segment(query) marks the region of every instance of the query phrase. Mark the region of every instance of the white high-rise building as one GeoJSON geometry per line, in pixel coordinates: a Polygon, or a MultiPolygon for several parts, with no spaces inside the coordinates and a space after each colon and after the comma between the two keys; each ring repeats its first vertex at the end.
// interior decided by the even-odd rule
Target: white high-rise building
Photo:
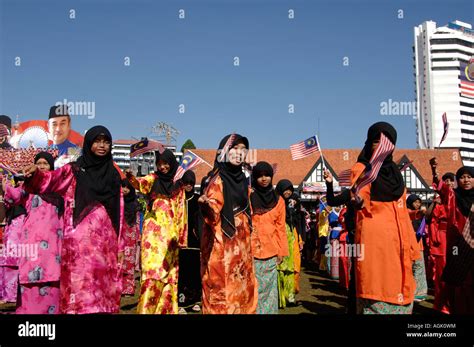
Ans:
{"type": "Polygon", "coordinates": [[[428,149],[438,148],[444,132],[442,116],[446,111],[449,126],[448,136],[440,146],[444,148],[459,148],[464,165],[474,166],[474,99],[460,95],[460,64],[467,64],[474,55],[474,32],[470,24],[455,20],[444,27],[437,27],[435,22],[427,21],[414,28],[414,59],[417,112],[417,124],[418,146],[422,149],[428,149]]]}

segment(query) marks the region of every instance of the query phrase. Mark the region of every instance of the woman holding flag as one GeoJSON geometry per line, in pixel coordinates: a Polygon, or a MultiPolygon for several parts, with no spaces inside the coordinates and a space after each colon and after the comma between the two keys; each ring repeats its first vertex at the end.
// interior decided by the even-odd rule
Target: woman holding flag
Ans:
{"type": "Polygon", "coordinates": [[[351,180],[358,204],[355,241],[361,252],[355,264],[356,270],[356,285],[357,309],[359,314],[411,314],[416,286],[412,270],[413,262],[421,257],[408,213],[405,198],[405,188],[403,178],[397,166],[392,159],[392,154],[395,147],[397,136],[396,130],[389,124],[385,122],[374,123],[369,129],[365,145],[359,156],[358,161],[352,168],[351,180]]]}
{"type": "Polygon", "coordinates": [[[179,165],[174,154],[167,148],[162,153],[156,152],[156,163],[157,171],[142,178],[135,178],[128,169],[126,173],[127,177],[134,188],[147,196],[149,202],[143,225],[141,245],[141,264],[142,268],[141,281],[141,291],[137,311],[141,314],[178,314],[178,256],[179,248],[185,246],[187,241],[186,214],[185,205],[186,201],[185,192],[182,182],[174,180],[179,165]]]}
{"type": "Polygon", "coordinates": [[[202,301],[204,314],[252,314],[256,312],[258,296],[251,245],[251,232],[252,228],[251,211],[249,198],[250,190],[247,179],[242,169],[249,146],[248,139],[237,134],[233,134],[225,137],[221,140],[207,188],[199,199],[204,220],[201,243],[201,269],[203,296],[202,301]]]}

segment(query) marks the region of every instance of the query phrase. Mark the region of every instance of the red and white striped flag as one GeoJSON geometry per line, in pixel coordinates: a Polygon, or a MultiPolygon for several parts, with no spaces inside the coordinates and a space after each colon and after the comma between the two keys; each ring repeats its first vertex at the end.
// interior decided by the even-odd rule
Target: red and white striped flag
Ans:
{"type": "Polygon", "coordinates": [[[223,162],[229,150],[234,141],[235,141],[236,135],[235,133],[232,133],[228,140],[226,142],[224,146],[220,151],[218,158],[218,162],[223,162]]]}
{"type": "Polygon", "coordinates": [[[185,172],[192,169],[198,165],[204,162],[204,160],[200,157],[193,153],[192,151],[188,150],[184,156],[175,174],[173,182],[175,182],[180,179],[181,179],[185,172]]]}
{"type": "Polygon", "coordinates": [[[319,150],[319,145],[316,136],[314,136],[295,144],[291,145],[290,148],[292,159],[292,160],[296,160],[304,158],[315,152],[319,150]]]}
{"type": "Polygon", "coordinates": [[[351,169],[346,169],[348,170],[344,170],[338,174],[338,178],[339,186],[344,187],[349,187],[351,184],[351,169]]]}
{"type": "Polygon", "coordinates": [[[449,125],[449,124],[447,120],[447,116],[445,111],[442,116],[444,132],[441,140],[439,146],[441,146],[441,144],[446,138],[448,133],[449,125]]]}
{"type": "Polygon", "coordinates": [[[384,161],[389,154],[392,153],[395,147],[393,143],[382,133],[381,134],[380,143],[373,154],[370,160],[371,170],[366,173],[365,174],[355,188],[357,193],[365,186],[373,182],[377,177],[381,167],[384,161]]]}

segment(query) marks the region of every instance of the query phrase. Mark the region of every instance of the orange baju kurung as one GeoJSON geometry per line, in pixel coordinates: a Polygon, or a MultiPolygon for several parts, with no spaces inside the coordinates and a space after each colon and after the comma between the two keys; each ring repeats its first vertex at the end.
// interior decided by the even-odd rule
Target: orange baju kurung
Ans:
{"type": "MultiPolygon", "coordinates": [[[[421,257],[406,205],[404,193],[398,201],[389,202],[371,201],[370,193],[371,185],[369,184],[361,189],[359,195],[364,201],[363,208],[357,211],[355,243],[360,247],[361,254],[355,262],[357,298],[369,300],[378,303],[386,303],[399,306],[409,305],[413,302],[416,287],[412,269],[413,262],[421,257]]],[[[356,163],[352,169],[353,182],[364,169],[364,164],[356,163]]],[[[387,313],[394,313],[400,311],[388,309],[387,313]]],[[[400,312],[409,313],[409,310],[400,312]]]]}
{"type": "Polygon", "coordinates": [[[221,228],[221,217],[220,213],[224,205],[223,184],[221,177],[217,176],[210,182],[205,195],[210,199],[210,206],[203,209],[204,222],[201,245],[201,252],[202,300],[203,314],[252,314],[256,313],[258,297],[258,290],[254,271],[253,256],[251,249],[251,228],[247,216],[242,212],[234,216],[236,231],[232,238],[225,235],[221,228]]]}

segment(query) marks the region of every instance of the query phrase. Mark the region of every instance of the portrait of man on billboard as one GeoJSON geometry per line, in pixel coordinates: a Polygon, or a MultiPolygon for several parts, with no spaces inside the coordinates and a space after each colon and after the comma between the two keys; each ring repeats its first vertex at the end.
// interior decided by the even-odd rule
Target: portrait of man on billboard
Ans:
{"type": "Polygon", "coordinates": [[[49,112],[48,127],[48,131],[51,138],[53,142],[53,147],[57,147],[60,156],[68,153],[68,148],[77,148],[76,145],[69,141],[69,137],[71,130],[71,119],[66,105],[57,105],[51,107],[49,112]]]}
{"type": "Polygon", "coordinates": [[[80,147],[70,141],[69,137],[71,133],[71,118],[69,114],[67,105],[61,105],[51,106],[48,119],[48,128],[49,136],[52,141],[52,147],[58,150],[58,157],[55,163],[55,168],[60,167],[76,159],[80,153],[80,147]]]}

